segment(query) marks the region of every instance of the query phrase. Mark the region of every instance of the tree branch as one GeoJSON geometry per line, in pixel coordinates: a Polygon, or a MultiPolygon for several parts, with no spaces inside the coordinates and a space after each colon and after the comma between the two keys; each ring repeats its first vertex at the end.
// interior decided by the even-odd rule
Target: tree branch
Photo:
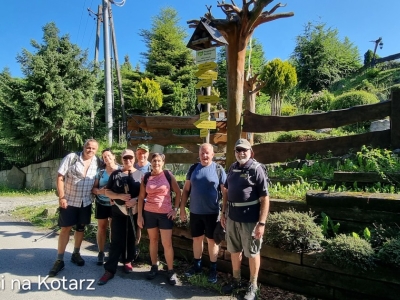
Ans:
{"type": "Polygon", "coordinates": [[[196,28],[198,25],[200,21],[199,20],[191,19],[193,20],[188,20],[187,23],[189,26],[189,28],[196,28]]]}
{"type": "Polygon", "coordinates": [[[220,7],[225,14],[230,14],[234,13],[238,15],[241,13],[241,10],[236,6],[232,4],[219,3],[221,2],[217,1],[217,2],[217,7],[220,7]]]}
{"type": "Polygon", "coordinates": [[[268,13],[269,15],[273,14],[276,10],[277,9],[280,7],[286,7],[287,4],[283,4],[279,3],[275,5],[268,13]]]}
{"type": "Polygon", "coordinates": [[[287,13],[283,13],[271,15],[267,14],[263,14],[259,16],[252,26],[253,30],[254,29],[261,24],[272,21],[278,19],[290,17],[294,16],[294,14],[293,12],[289,12],[287,13]]]}

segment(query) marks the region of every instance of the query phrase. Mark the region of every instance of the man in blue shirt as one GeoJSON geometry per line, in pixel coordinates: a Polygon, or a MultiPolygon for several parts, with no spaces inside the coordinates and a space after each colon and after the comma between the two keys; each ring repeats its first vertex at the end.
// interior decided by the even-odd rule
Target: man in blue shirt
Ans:
{"type": "Polygon", "coordinates": [[[226,174],[223,168],[219,166],[212,160],[214,156],[213,145],[207,143],[200,145],[199,153],[200,163],[195,164],[189,169],[183,189],[180,210],[180,217],[182,221],[186,221],[186,217],[185,207],[190,194],[190,225],[193,242],[194,265],[184,274],[189,277],[202,272],[202,261],[201,259],[204,246],[203,242],[205,234],[207,239],[209,256],[210,256],[210,269],[208,278],[208,282],[213,283],[217,282],[216,262],[219,249],[218,245],[214,242],[213,234],[217,223],[219,212],[220,191],[224,189],[224,185],[226,178],[226,174]]]}
{"type": "Polygon", "coordinates": [[[260,264],[260,253],[265,226],[266,221],[269,209],[269,200],[267,179],[267,175],[263,166],[253,159],[254,154],[252,150],[251,145],[246,139],[239,139],[235,145],[235,155],[237,162],[233,163],[229,169],[225,186],[226,190],[221,213],[221,224],[226,230],[227,249],[231,254],[233,278],[232,282],[221,289],[226,294],[231,294],[233,290],[240,287],[241,283],[241,277],[240,270],[243,253],[249,259],[250,279],[249,286],[244,299],[249,300],[255,300],[258,288],[257,281],[260,264]]]}
{"type": "Polygon", "coordinates": [[[134,165],[134,167],[145,174],[146,173],[151,171],[151,165],[149,161],[148,162],[149,152],[149,148],[147,145],[141,144],[137,146],[136,153],[136,161],[134,165]]]}

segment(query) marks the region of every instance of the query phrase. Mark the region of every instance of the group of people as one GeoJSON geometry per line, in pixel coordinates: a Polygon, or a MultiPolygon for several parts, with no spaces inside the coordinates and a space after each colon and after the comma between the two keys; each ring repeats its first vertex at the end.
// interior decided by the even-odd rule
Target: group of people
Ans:
{"type": "Polygon", "coordinates": [[[99,145],[93,138],[85,142],[82,153],[70,153],[62,161],[58,171],[57,186],[60,207],[59,224],[61,231],[59,236],[57,259],[48,275],[55,276],[64,268],[64,255],[71,229],[75,225],[74,248],[71,261],[79,266],[83,266],[85,262],[79,253],[85,226],[90,223],[92,204],[92,195],[95,195],[95,216],[98,221],[97,241],[99,250],[97,263],[104,266],[105,272],[98,281],[98,285],[104,285],[115,276],[119,260],[124,264],[123,270],[128,273],[133,271],[131,262],[137,257],[142,228],[146,228],[148,233],[151,267],[146,277],[153,280],[158,274],[158,244],[160,236],[167,265],[167,280],[172,285],[176,284],[177,276],[173,268],[174,253],[172,243],[172,235],[173,221],[179,212],[179,218],[183,221],[187,221],[186,206],[189,201],[191,235],[193,239],[193,266],[184,273],[188,277],[202,273],[202,258],[204,247],[204,236],[206,237],[210,262],[209,267],[208,282],[217,283],[217,262],[219,247],[213,237],[219,220],[226,233],[227,250],[231,253],[232,269],[232,281],[221,289],[226,295],[241,287],[241,262],[243,253],[249,259],[250,279],[245,299],[255,299],[258,289],[257,280],[260,263],[260,252],[269,205],[267,175],[263,166],[255,160],[251,145],[246,139],[239,139],[234,146],[236,162],[230,166],[227,172],[218,164],[213,161],[214,154],[213,145],[206,143],[199,147],[199,162],[192,165],[187,173],[182,193],[174,176],[170,171],[164,170],[165,156],[160,153],[153,153],[148,163],[149,149],[146,145],[139,145],[135,153],[130,149],[125,149],[122,153],[122,166],[118,165],[111,149],[102,150],[102,159],[104,166],[100,168],[96,153],[99,145]],[[106,263],[104,253],[108,225],[111,227],[109,255],[106,263]]]}

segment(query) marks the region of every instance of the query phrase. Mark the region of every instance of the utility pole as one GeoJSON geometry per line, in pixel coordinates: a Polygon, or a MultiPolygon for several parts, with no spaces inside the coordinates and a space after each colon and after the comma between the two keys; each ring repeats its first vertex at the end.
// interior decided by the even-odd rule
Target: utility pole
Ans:
{"type": "Polygon", "coordinates": [[[112,97],[112,89],[111,82],[112,78],[111,73],[110,52],[109,39],[109,4],[108,0],[103,0],[103,24],[104,46],[104,59],[105,65],[104,69],[105,81],[106,92],[105,97],[105,110],[106,124],[108,131],[108,143],[111,147],[113,140],[113,134],[112,130],[113,130],[112,97]]]}
{"type": "Polygon", "coordinates": [[[122,80],[119,63],[117,45],[116,38],[114,26],[113,17],[111,6],[109,7],[110,21],[111,33],[113,49],[114,56],[115,62],[115,66],[117,77],[118,83],[118,87],[121,105],[122,118],[123,124],[123,135],[125,135],[126,131],[126,120],[124,102],[122,86],[122,80]]]}

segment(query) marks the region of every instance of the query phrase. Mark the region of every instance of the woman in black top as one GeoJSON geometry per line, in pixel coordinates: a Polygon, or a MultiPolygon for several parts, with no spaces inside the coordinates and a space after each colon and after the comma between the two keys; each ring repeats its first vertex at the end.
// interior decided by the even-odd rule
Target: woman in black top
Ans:
{"type": "Polygon", "coordinates": [[[139,194],[141,181],[144,173],[134,168],[135,157],[133,151],[129,149],[125,149],[122,153],[123,165],[122,169],[113,172],[110,176],[106,189],[106,196],[113,200],[114,204],[112,207],[111,242],[108,261],[104,264],[105,272],[103,276],[99,279],[98,284],[103,285],[113,278],[117,269],[119,259],[122,253],[124,265],[124,271],[128,273],[132,272],[132,268],[131,261],[133,260],[135,251],[135,225],[137,221],[137,198],[139,194]]]}

